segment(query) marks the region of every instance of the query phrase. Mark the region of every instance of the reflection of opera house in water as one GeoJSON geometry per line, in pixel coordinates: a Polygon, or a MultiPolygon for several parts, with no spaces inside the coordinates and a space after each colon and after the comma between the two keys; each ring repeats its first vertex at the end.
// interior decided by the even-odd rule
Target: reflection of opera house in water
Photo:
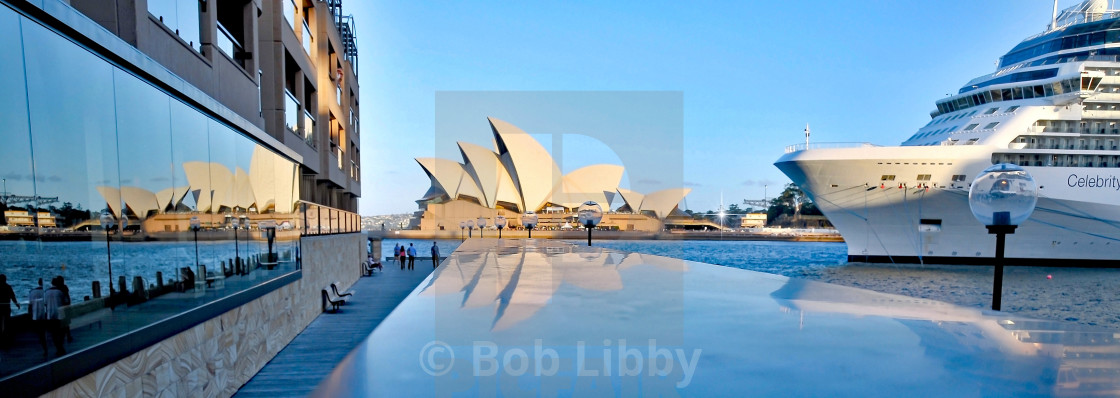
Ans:
{"type": "Polygon", "coordinates": [[[1036,320],[1005,313],[665,257],[605,249],[548,240],[471,239],[460,246],[420,289],[407,298],[321,386],[315,396],[379,396],[406,389],[419,395],[485,395],[491,388],[509,392],[514,388],[566,391],[573,395],[636,395],[617,392],[640,379],[645,396],[1093,396],[1120,394],[1120,336],[1112,330],[1066,322],[1036,320]],[[603,377],[592,383],[574,375],[579,368],[600,376],[608,368],[621,376],[620,355],[635,355],[641,364],[654,346],[696,355],[695,374],[685,375],[675,366],[662,378],[639,372],[624,377],[603,377]],[[513,371],[470,377],[482,353],[518,352],[529,352],[529,371],[521,373],[517,360],[500,362],[513,371]],[[415,354],[435,339],[453,353],[439,352],[450,369],[443,376],[431,377],[415,354]],[[555,358],[559,370],[542,377],[534,366],[555,358]],[[533,354],[552,349],[552,357],[533,354]]]}

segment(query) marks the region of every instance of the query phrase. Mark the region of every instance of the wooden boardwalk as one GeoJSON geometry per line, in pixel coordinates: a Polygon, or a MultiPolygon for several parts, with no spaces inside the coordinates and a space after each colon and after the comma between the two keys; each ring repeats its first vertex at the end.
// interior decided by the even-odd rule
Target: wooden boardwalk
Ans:
{"type": "Polygon", "coordinates": [[[402,270],[392,263],[387,262],[384,271],[373,276],[360,278],[351,288],[354,293],[353,298],[336,313],[324,313],[317,318],[233,396],[238,397],[304,397],[313,391],[317,386],[345,357],[348,353],[366,338],[381,321],[432,272],[431,260],[425,262],[417,261],[414,270],[402,270]]]}

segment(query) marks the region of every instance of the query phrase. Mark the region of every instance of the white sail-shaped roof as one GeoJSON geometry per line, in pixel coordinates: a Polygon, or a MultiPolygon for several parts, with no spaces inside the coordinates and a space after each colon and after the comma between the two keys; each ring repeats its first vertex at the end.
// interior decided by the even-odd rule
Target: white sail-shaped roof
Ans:
{"type": "Polygon", "coordinates": [[[433,187],[438,187],[452,199],[456,199],[460,196],[469,196],[482,202],[483,194],[462,164],[451,160],[436,158],[415,158],[428,175],[432,182],[433,187]]]}
{"type": "Polygon", "coordinates": [[[555,187],[551,196],[550,202],[569,208],[574,208],[587,201],[594,201],[608,207],[621,180],[624,170],[622,166],[605,164],[598,164],[584,167],[571,172],[563,177],[560,184],[555,187]]]}
{"type": "Polygon", "coordinates": [[[110,210],[116,218],[120,218],[121,214],[121,204],[122,202],[120,189],[104,186],[95,187],[105,200],[110,210]]]}
{"type": "Polygon", "coordinates": [[[641,208],[641,205],[644,199],[645,195],[631,190],[621,188],[617,188],[616,190],[622,198],[626,205],[634,212],[639,212],[641,208]]]}
{"type": "Polygon", "coordinates": [[[208,162],[191,161],[189,162],[184,162],[183,166],[187,179],[192,191],[199,191],[196,201],[196,210],[202,212],[210,211],[212,207],[212,193],[213,191],[210,178],[210,167],[208,162]]]}
{"type": "Polygon", "coordinates": [[[474,180],[484,196],[484,205],[493,209],[499,201],[513,204],[524,210],[524,206],[510,175],[501,161],[497,153],[478,145],[464,142],[459,142],[460,151],[466,163],[465,168],[474,180]]]}
{"type": "Polygon", "coordinates": [[[655,213],[658,218],[665,218],[691,190],[691,188],[672,188],[651,193],[645,196],[641,206],[640,211],[651,211],[655,213]]]}
{"type": "Polygon", "coordinates": [[[133,214],[142,219],[151,211],[158,211],[162,210],[156,195],[148,190],[136,187],[122,187],[120,191],[122,199],[124,200],[126,206],[131,209],[133,214]]]}
{"type": "Polygon", "coordinates": [[[515,126],[504,121],[491,117],[489,119],[497,143],[499,155],[510,174],[521,195],[522,200],[527,210],[538,210],[549,201],[551,192],[555,186],[561,182],[562,174],[550,154],[531,136],[515,126]]]}

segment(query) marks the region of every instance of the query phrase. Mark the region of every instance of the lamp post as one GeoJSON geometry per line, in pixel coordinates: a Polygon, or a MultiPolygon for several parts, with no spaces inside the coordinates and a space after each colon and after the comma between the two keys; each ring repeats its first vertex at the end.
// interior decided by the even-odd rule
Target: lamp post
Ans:
{"type": "Polygon", "coordinates": [[[101,226],[105,232],[106,238],[107,257],[108,263],[109,289],[110,290],[109,295],[111,298],[115,292],[113,285],[111,259],[110,234],[110,230],[115,224],[113,216],[107,211],[101,213],[99,221],[101,226]]]}
{"type": "Polygon", "coordinates": [[[538,220],[538,216],[532,211],[527,211],[522,217],[521,221],[522,225],[528,229],[529,239],[531,238],[532,231],[537,224],[538,220]]]}
{"type": "Polygon", "coordinates": [[[486,218],[482,217],[479,217],[476,223],[480,230],[480,238],[483,238],[483,228],[486,226],[487,222],[486,218]]]}
{"type": "Polygon", "coordinates": [[[464,230],[466,226],[466,222],[464,221],[460,221],[459,225],[461,230],[461,242],[464,241],[465,241],[465,234],[464,230]]]}
{"type": "Polygon", "coordinates": [[[267,251],[266,256],[269,270],[277,261],[277,257],[273,252],[273,245],[276,234],[276,223],[272,220],[266,220],[258,223],[258,227],[262,236],[267,240],[267,251]]]}
{"type": "Polygon", "coordinates": [[[1018,225],[1030,217],[1037,202],[1037,186],[1032,176],[1019,166],[1007,163],[994,165],[984,170],[972,183],[969,193],[969,206],[975,218],[986,226],[990,234],[995,234],[997,239],[996,243],[992,309],[999,311],[1001,306],[1002,285],[1004,265],[1005,235],[1014,233],[1018,225]]]}
{"type": "Polygon", "coordinates": [[[234,266],[240,262],[239,255],[238,233],[239,225],[240,225],[239,218],[235,216],[227,215],[227,219],[228,219],[233,230],[235,243],[235,255],[234,266]]]}
{"type": "Polygon", "coordinates": [[[475,224],[473,220],[468,220],[467,222],[466,220],[466,225],[468,232],[468,238],[472,238],[473,236],[473,228],[475,224]]]}
{"type": "Polygon", "coordinates": [[[602,209],[595,201],[588,201],[579,206],[577,211],[579,222],[588,230],[588,246],[591,246],[591,230],[601,221],[603,214],[602,209]]]}
{"type": "Polygon", "coordinates": [[[495,227],[499,230],[499,239],[501,239],[502,232],[503,228],[507,225],[507,221],[505,217],[501,215],[499,215],[495,217],[494,223],[495,227]]]}
{"type": "Polygon", "coordinates": [[[189,221],[189,227],[192,232],[193,230],[195,250],[196,264],[196,269],[198,269],[199,263],[199,256],[197,234],[201,227],[200,219],[196,216],[192,216],[189,221]]]}

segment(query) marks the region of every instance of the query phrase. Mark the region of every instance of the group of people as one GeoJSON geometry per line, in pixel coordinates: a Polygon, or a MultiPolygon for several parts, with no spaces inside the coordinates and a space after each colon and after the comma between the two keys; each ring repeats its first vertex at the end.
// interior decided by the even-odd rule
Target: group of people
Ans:
{"type": "MultiPolygon", "coordinates": [[[[399,263],[402,270],[406,268],[410,269],[414,269],[415,259],[417,255],[417,250],[410,242],[407,247],[400,244],[395,244],[393,251],[393,255],[399,263]]],[[[436,242],[433,243],[430,249],[434,268],[438,266],[440,255],[439,249],[436,242]]]]}
{"type": "MultiPolygon", "coordinates": [[[[45,337],[46,332],[50,333],[58,355],[65,355],[64,339],[72,342],[73,338],[62,314],[61,307],[71,304],[69,290],[62,276],[55,276],[50,282],[51,286],[44,290],[43,281],[40,277],[37,285],[30,290],[28,300],[28,312],[30,316],[32,328],[37,335],[45,357],[48,353],[48,348],[45,337]]],[[[12,288],[7,282],[6,275],[0,273],[0,341],[6,342],[10,339],[11,319],[11,305],[15,304],[16,308],[21,309],[20,304],[12,288]]]]}

